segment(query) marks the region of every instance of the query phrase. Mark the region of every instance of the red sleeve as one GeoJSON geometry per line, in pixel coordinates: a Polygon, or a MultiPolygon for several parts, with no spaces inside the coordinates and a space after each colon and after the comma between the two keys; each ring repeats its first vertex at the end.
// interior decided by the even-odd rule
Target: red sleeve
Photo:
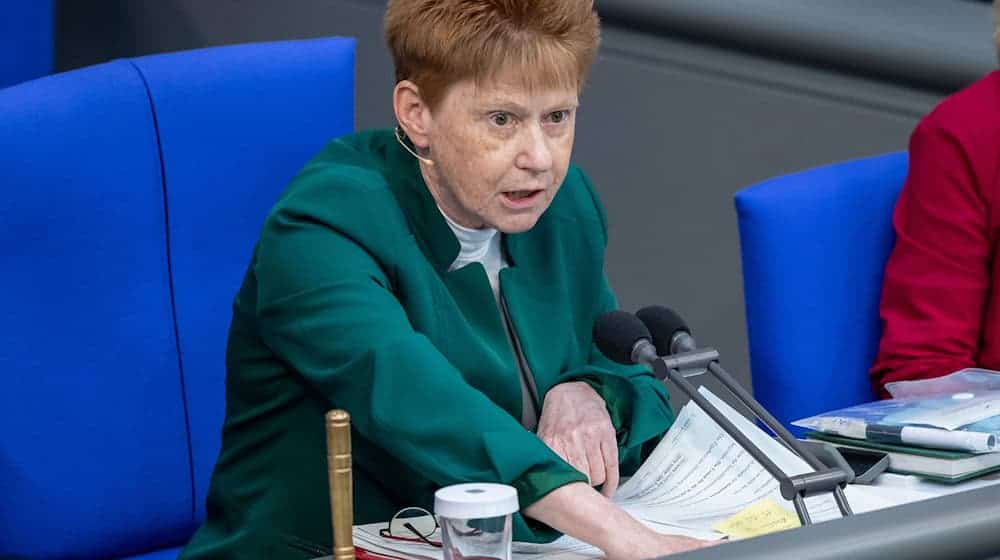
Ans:
{"type": "Polygon", "coordinates": [[[976,148],[936,120],[934,112],[915,129],[910,142],[910,170],[893,215],[896,242],[886,266],[880,310],[882,333],[878,355],[870,373],[875,389],[884,397],[889,397],[883,385],[889,381],[924,379],[944,375],[965,367],[972,367],[979,348],[983,318],[990,282],[990,252],[988,203],[978,182],[970,154],[976,148]]]}

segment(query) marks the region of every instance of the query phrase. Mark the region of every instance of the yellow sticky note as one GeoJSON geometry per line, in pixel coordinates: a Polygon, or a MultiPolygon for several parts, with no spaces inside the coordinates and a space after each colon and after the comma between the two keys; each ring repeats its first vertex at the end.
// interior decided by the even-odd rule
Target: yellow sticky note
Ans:
{"type": "Polygon", "coordinates": [[[782,530],[800,527],[800,522],[796,515],[781,507],[771,499],[765,499],[750,506],[738,513],[716,524],[711,528],[732,538],[748,538],[782,530]]]}

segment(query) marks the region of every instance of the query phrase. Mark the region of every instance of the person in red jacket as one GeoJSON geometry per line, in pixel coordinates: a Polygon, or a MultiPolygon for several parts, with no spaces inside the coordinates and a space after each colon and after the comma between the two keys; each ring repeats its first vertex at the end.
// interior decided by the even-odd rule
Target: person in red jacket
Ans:
{"type": "MultiPolygon", "coordinates": [[[[912,135],[909,148],[910,164],[908,175],[892,217],[897,240],[886,265],[880,310],[883,331],[878,354],[870,373],[874,387],[882,397],[889,397],[884,385],[892,381],[925,379],[945,375],[969,366],[1000,370],[1000,259],[995,258],[1000,237],[1000,71],[996,71],[946,99],[921,121],[912,135]]],[[[1000,12],[1000,2],[994,2],[995,12],[1000,12]]]]}

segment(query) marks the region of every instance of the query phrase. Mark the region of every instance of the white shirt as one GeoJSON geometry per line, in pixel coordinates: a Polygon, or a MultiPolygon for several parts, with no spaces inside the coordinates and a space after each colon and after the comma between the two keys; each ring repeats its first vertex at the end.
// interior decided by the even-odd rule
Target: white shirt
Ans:
{"type": "Polygon", "coordinates": [[[508,266],[501,249],[501,237],[496,229],[492,228],[472,229],[458,224],[448,217],[439,207],[439,209],[460,243],[460,252],[456,259],[449,267],[449,271],[457,270],[474,262],[480,262],[485,270],[495,297],[499,303],[499,271],[508,266]]]}

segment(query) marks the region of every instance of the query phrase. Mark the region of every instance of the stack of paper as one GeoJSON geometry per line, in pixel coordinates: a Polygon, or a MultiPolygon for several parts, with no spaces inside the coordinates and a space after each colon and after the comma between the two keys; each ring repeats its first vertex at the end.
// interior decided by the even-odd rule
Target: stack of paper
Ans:
{"type": "MultiPolygon", "coordinates": [[[[399,556],[420,560],[443,560],[442,548],[433,547],[424,543],[404,541],[382,537],[378,531],[385,527],[385,523],[370,524],[355,526],[353,530],[354,545],[377,554],[389,556],[399,556]]],[[[551,543],[541,544],[515,542],[513,546],[513,557],[524,560],[583,560],[603,558],[602,552],[597,548],[568,536],[565,536],[551,543]]],[[[440,542],[440,531],[427,538],[433,542],[440,542]]]]}
{"type": "Polygon", "coordinates": [[[910,396],[866,403],[831,411],[794,421],[794,425],[812,430],[806,437],[826,441],[842,447],[869,449],[886,452],[889,456],[889,470],[899,473],[913,474],[945,482],[958,482],[1000,469],[1000,453],[996,444],[1000,436],[1000,391],[995,388],[1000,375],[979,370],[962,370],[943,378],[893,383],[894,389],[910,396]]]}
{"type": "MultiPolygon", "coordinates": [[[[667,523],[710,533],[714,524],[768,497],[793,512],[792,505],[781,497],[777,481],[694,403],[690,403],[682,409],[674,424],[654,451],[631,479],[621,486],[614,498],[617,503],[638,518],[657,523],[667,523]]],[[[699,391],[789,476],[812,471],[807,463],[733,409],[703,386],[699,391]]],[[[870,511],[899,503],[869,488],[850,486],[846,491],[854,512],[870,511]]],[[[812,520],[816,522],[841,517],[832,496],[815,496],[805,500],[812,520]]]]}
{"type": "MultiPolygon", "coordinates": [[[[768,498],[790,512],[795,509],[781,497],[777,481],[692,401],[682,408],[675,422],[651,455],[631,478],[622,484],[614,497],[614,501],[646,525],[661,533],[682,535],[705,539],[718,539],[723,535],[713,530],[712,526],[768,498]]],[[[701,392],[785,472],[791,476],[811,471],[805,462],[705,388],[701,392]]],[[[355,545],[382,554],[422,559],[442,559],[441,549],[421,543],[382,538],[378,533],[385,523],[356,526],[354,530],[355,545]]],[[[536,560],[580,560],[604,557],[599,549],[567,536],[548,544],[514,543],[514,558],[536,560]]],[[[882,490],[876,487],[848,486],[846,493],[855,514],[927,497],[893,488],[882,490]]],[[[831,495],[805,499],[813,522],[839,518],[840,513],[831,495]]],[[[430,539],[439,541],[439,534],[430,539]]]]}
{"type": "Polygon", "coordinates": [[[898,473],[916,475],[933,480],[950,483],[960,482],[1000,470],[1000,453],[995,452],[991,453],[979,454],[956,451],[926,448],[856,439],[816,432],[807,434],[807,438],[830,442],[840,447],[867,449],[886,452],[889,457],[889,470],[898,473]]]}

